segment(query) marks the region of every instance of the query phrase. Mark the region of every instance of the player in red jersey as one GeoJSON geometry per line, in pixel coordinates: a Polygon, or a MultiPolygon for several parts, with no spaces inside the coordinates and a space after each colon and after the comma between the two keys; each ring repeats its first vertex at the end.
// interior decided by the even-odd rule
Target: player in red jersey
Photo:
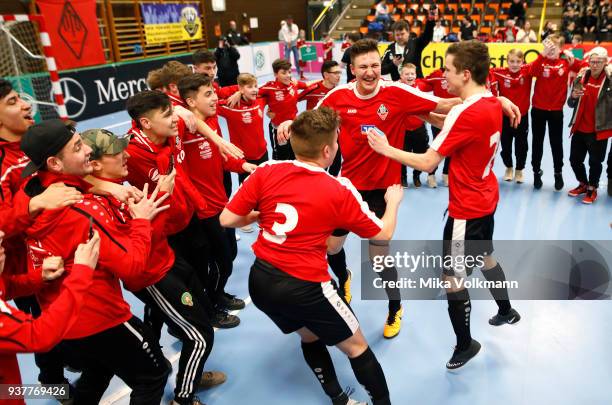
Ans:
{"type": "Polygon", "coordinates": [[[307,46],[306,41],[306,35],[305,30],[301,29],[300,29],[298,38],[296,42],[296,46],[298,50],[299,58],[299,69],[298,69],[300,77],[300,80],[304,81],[306,79],[304,75],[304,70],[306,66],[306,61],[302,60],[301,54],[301,50],[305,48],[307,46]]]}
{"type": "Polygon", "coordinates": [[[325,170],[331,163],[337,150],[339,115],[331,109],[323,108],[302,113],[291,125],[293,145],[297,160],[285,162],[268,162],[259,167],[243,184],[220,216],[223,226],[239,227],[258,220],[261,231],[253,247],[256,257],[249,278],[249,291],[254,304],[267,315],[285,334],[296,332],[301,336],[303,356],[318,379],[324,391],[336,405],[365,404],[351,399],[341,390],[327,346],[335,345],[348,356],[357,380],[365,387],[375,405],[391,403],[383,370],[364,338],[357,319],[351,309],[339,295],[328,273],[325,253],[327,249],[337,250],[342,245],[329,238],[336,227],[348,229],[363,237],[388,241],[392,236],[396,223],[397,210],[402,197],[402,188],[398,185],[389,187],[385,192],[387,207],[381,220],[368,210],[357,191],[347,179],[330,176],[325,170]]]}
{"type": "Polygon", "coordinates": [[[306,109],[309,110],[314,109],[318,103],[325,95],[339,84],[340,78],[342,72],[337,61],[325,61],[322,65],[321,70],[322,80],[317,81],[306,88],[299,93],[298,101],[307,100],[306,109]]]}
{"type": "Polygon", "coordinates": [[[554,186],[556,191],[560,191],[564,185],[562,174],[563,160],[563,108],[567,98],[568,76],[571,71],[577,72],[580,68],[580,61],[576,60],[570,51],[562,52],[564,41],[562,36],[553,33],[544,42],[544,50],[532,64],[531,73],[536,79],[532,100],[533,107],[531,111],[533,140],[531,160],[534,176],[534,188],[539,189],[543,186],[541,164],[543,152],[543,146],[547,124],[549,131],[549,138],[554,166],[554,186]],[[568,59],[559,58],[563,52],[568,59]]]}
{"type": "MultiPolygon", "coordinates": [[[[20,311],[10,306],[7,301],[14,298],[14,294],[9,293],[16,287],[11,284],[11,279],[4,277],[3,273],[5,265],[5,250],[2,245],[4,234],[0,230],[0,321],[2,325],[0,332],[0,384],[7,384],[18,385],[22,383],[16,353],[39,352],[49,350],[62,340],[66,332],[78,316],[92,282],[93,270],[96,266],[99,251],[100,239],[97,230],[87,243],[79,245],[75,251],[73,269],[65,278],[62,291],[55,302],[42,315],[35,319],[30,315],[20,311]]],[[[48,272],[58,277],[63,275],[65,270],[62,261],[55,257],[43,260],[42,273],[48,272]]],[[[25,404],[24,400],[12,400],[5,403],[16,404],[25,404]]],[[[29,294],[35,292],[31,290],[24,293],[29,294]]]]}
{"type": "MultiPolygon", "coordinates": [[[[492,240],[494,224],[494,215],[499,199],[498,181],[492,170],[494,159],[498,148],[502,126],[502,105],[486,88],[490,60],[487,46],[477,41],[466,41],[450,45],[447,51],[445,76],[448,82],[450,92],[461,97],[463,103],[452,108],[447,116],[442,130],[425,154],[417,154],[403,151],[390,145],[388,139],[372,130],[368,130],[368,142],[374,150],[406,165],[423,170],[431,170],[446,156],[452,156],[449,178],[449,215],[444,231],[443,257],[464,259],[468,255],[476,257],[484,255],[483,275],[487,281],[502,282],[506,280],[503,270],[491,254],[493,250],[492,240]],[[457,248],[456,241],[474,241],[469,244],[459,243],[457,248]]],[[[468,291],[457,281],[470,275],[472,269],[444,266],[442,279],[450,284],[447,289],[448,311],[457,339],[457,345],[451,358],[445,366],[449,369],[456,369],[461,367],[479,352],[481,346],[470,334],[471,303],[468,291]]],[[[499,308],[498,313],[489,320],[490,325],[514,324],[520,320],[520,314],[510,306],[507,289],[503,287],[490,290],[499,308]]]]}
{"type": "Polygon", "coordinates": [[[501,95],[506,97],[517,105],[521,112],[521,121],[517,129],[511,126],[508,118],[504,116],[501,138],[501,156],[506,168],[503,181],[513,181],[513,179],[518,183],[524,183],[524,176],[523,172],[527,157],[529,124],[528,113],[530,106],[530,98],[532,85],[531,64],[525,64],[523,52],[519,49],[511,49],[507,54],[508,68],[491,68],[491,77],[497,83],[496,87],[501,95]],[[512,156],[512,146],[513,138],[515,143],[516,171],[515,173],[512,156]]]}
{"type": "MultiPolygon", "coordinates": [[[[340,113],[342,123],[339,136],[343,161],[342,166],[342,174],[352,182],[375,213],[380,217],[385,209],[384,189],[390,185],[400,183],[401,164],[376,153],[368,147],[366,133],[369,128],[375,127],[389,135],[391,145],[401,148],[403,144],[405,118],[409,116],[421,114],[424,119],[430,119],[428,114],[432,112],[444,114],[461,101],[457,98],[451,99],[441,99],[400,83],[381,80],[381,61],[376,41],[370,40],[359,40],[350,48],[351,58],[351,67],[357,81],[339,86],[322,99],[319,105],[331,107],[340,113]]],[[[390,288],[386,290],[389,297],[389,312],[385,322],[384,337],[391,338],[397,336],[400,330],[402,313],[399,290],[390,288]]],[[[388,254],[388,244],[374,242],[370,243],[370,257],[388,254]]],[[[505,111],[516,119],[520,118],[518,108],[506,99],[502,99],[505,111]]],[[[380,273],[384,280],[397,280],[397,274],[395,267],[388,267],[380,273]]],[[[279,139],[289,139],[288,123],[284,123],[279,129],[279,139]]],[[[338,230],[334,235],[346,239],[346,231],[338,230]]]]}
{"type": "MultiPolygon", "coordinates": [[[[214,332],[202,303],[205,291],[193,283],[194,270],[181,255],[176,256],[168,244],[165,226],[168,216],[162,213],[152,221],[153,230],[151,252],[144,270],[137,280],[126,280],[123,285],[146,304],[145,322],[152,322],[151,316],[153,312],[160,315],[169,328],[182,344],[178,366],[174,399],[172,404],[199,404],[194,396],[195,391],[199,388],[217,385],[225,381],[225,374],[218,372],[203,372],[204,363],[212,349],[214,332]]],[[[90,129],[82,133],[83,142],[93,150],[90,159],[94,176],[118,183],[124,182],[128,174],[127,162],[130,156],[126,149],[130,140],[125,137],[119,137],[109,131],[102,129],[90,129]]],[[[129,232],[132,218],[127,206],[111,196],[96,199],[111,215],[111,220],[115,222],[118,228],[129,232]]],[[[176,169],[169,176],[161,175],[158,181],[160,195],[164,193],[173,194],[176,169]]],[[[165,203],[172,204],[171,196],[165,203]]]]}
{"type": "Polygon", "coordinates": [[[568,104],[574,108],[571,124],[572,139],[571,143],[570,162],[575,175],[579,183],[577,187],[569,191],[569,195],[573,197],[585,194],[582,203],[591,204],[597,200],[597,191],[607,148],[608,138],[612,136],[612,129],[609,123],[610,106],[605,101],[605,90],[609,96],[612,77],[604,70],[608,60],[608,54],[606,49],[602,47],[595,47],[588,57],[590,67],[575,80],[568,104]],[[589,156],[589,171],[588,178],[584,163],[587,152],[589,156]]]}
{"type": "MultiPolygon", "coordinates": [[[[166,222],[166,233],[169,237],[169,242],[176,254],[184,258],[195,271],[200,281],[205,284],[208,273],[208,262],[206,242],[199,220],[207,215],[207,203],[192,183],[191,176],[184,163],[186,155],[180,133],[186,130],[178,117],[173,114],[173,108],[168,97],[162,93],[154,91],[143,91],[130,98],[127,103],[127,111],[140,128],[131,130],[132,137],[127,150],[131,157],[127,162],[129,170],[127,178],[130,183],[138,187],[148,184],[150,189],[154,188],[160,176],[171,173],[174,167],[177,171],[171,205],[167,213],[169,218],[166,222]]],[[[209,300],[203,304],[214,327],[229,328],[236,327],[239,323],[239,319],[223,310],[215,308],[209,300]]]]}
{"type": "MultiPolygon", "coordinates": [[[[455,97],[448,92],[448,84],[444,76],[444,68],[441,68],[431,73],[421,80],[422,85],[421,89],[426,92],[433,92],[434,95],[441,98],[451,98],[455,97]]],[[[448,171],[450,163],[450,159],[445,157],[442,172],[443,186],[448,186],[448,171]]],[[[437,181],[434,173],[437,171],[437,166],[433,173],[429,174],[427,180],[429,188],[437,188],[437,181]]],[[[431,126],[432,138],[435,139],[441,130],[433,125],[431,126]]]]}
{"type": "MultiPolygon", "coordinates": [[[[423,153],[427,151],[429,140],[429,135],[422,119],[413,116],[406,119],[406,124],[403,150],[416,153],[423,153]]],[[[411,63],[404,63],[400,69],[400,82],[423,91],[426,87],[421,79],[417,79],[417,70],[415,65],[411,63]]],[[[421,171],[415,169],[413,172],[413,183],[416,189],[421,186],[420,176],[421,171]]],[[[407,170],[406,165],[402,165],[402,175],[401,180],[404,187],[408,187],[407,170]]]]}
{"type": "Polygon", "coordinates": [[[333,39],[330,34],[326,31],[323,35],[323,61],[331,61],[333,58],[333,53],[334,43],[333,39]]]}
{"type": "MultiPolygon", "coordinates": [[[[158,403],[162,398],[166,381],[172,367],[164,357],[154,334],[143,322],[132,314],[129,305],[124,299],[119,279],[137,279],[143,270],[150,251],[151,235],[151,220],[162,210],[157,203],[145,196],[137,203],[129,201],[129,208],[134,219],[128,233],[119,231],[106,212],[92,195],[83,192],[83,200],[70,207],[42,212],[27,231],[28,265],[30,271],[36,271],[46,256],[62,257],[67,273],[71,273],[77,246],[90,238],[93,228],[100,232],[100,254],[91,285],[78,318],[68,330],[62,343],[62,351],[70,358],[77,354],[82,374],[75,386],[74,403],[98,403],[113,376],[117,375],[132,388],[131,400],[135,403],[158,403]]],[[[84,191],[88,187],[83,176],[92,172],[89,160],[91,149],[85,145],[73,127],[58,119],[41,122],[30,127],[21,141],[21,148],[31,160],[24,169],[25,176],[39,171],[23,188],[31,195],[38,194],[52,183],[60,181],[84,191]]],[[[36,294],[43,313],[51,308],[62,291],[64,279],[60,278],[48,284],[36,294]]]]}
{"type": "MultiPolygon", "coordinates": [[[[255,76],[249,73],[242,73],[237,78],[241,98],[235,106],[230,107],[225,101],[221,100],[217,109],[218,115],[226,119],[228,127],[230,139],[237,146],[244,151],[246,161],[257,166],[262,163],[268,160],[267,144],[265,139],[264,130],[264,120],[265,100],[258,98],[258,89],[257,80],[255,76]]],[[[238,173],[240,185],[248,175],[248,173],[238,173]]]]}
{"type": "Polygon", "coordinates": [[[277,59],[272,64],[275,80],[267,82],[263,86],[259,88],[259,96],[265,99],[271,116],[271,121],[269,125],[269,133],[272,150],[272,158],[275,160],[286,160],[294,158],[290,143],[284,141],[280,144],[277,138],[277,128],[282,122],[294,119],[297,114],[298,90],[304,89],[308,87],[307,83],[300,81],[296,82],[291,79],[291,64],[288,60],[282,59],[277,59]]]}
{"type": "MultiPolygon", "coordinates": [[[[223,184],[224,172],[229,171],[240,173],[251,173],[257,166],[240,159],[229,158],[225,160],[212,146],[208,140],[196,133],[186,132],[182,139],[185,150],[185,163],[188,172],[193,174],[192,181],[199,194],[207,200],[207,207],[203,215],[200,219],[200,225],[206,236],[209,261],[209,274],[207,278],[208,292],[213,303],[219,308],[230,310],[236,310],[245,308],[245,302],[226,292],[225,287],[233,269],[233,250],[226,235],[226,229],[222,228],[219,222],[219,216],[228,199],[223,184]]],[[[213,88],[211,79],[207,76],[199,74],[194,74],[179,80],[179,89],[181,96],[186,102],[190,110],[194,115],[216,131],[221,134],[216,114],[217,110],[217,96],[213,88]]]]}

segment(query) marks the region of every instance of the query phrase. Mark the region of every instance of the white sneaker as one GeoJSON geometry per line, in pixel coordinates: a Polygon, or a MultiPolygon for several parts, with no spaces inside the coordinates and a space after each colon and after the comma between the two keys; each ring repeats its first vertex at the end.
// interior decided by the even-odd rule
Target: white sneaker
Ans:
{"type": "Polygon", "coordinates": [[[363,402],[355,400],[351,398],[349,398],[348,403],[347,401],[346,405],[369,405],[365,402],[363,402]]]}
{"type": "Polygon", "coordinates": [[[516,183],[522,184],[524,181],[523,174],[523,170],[516,170],[514,180],[515,178],[516,183]]]}
{"type": "Polygon", "coordinates": [[[245,233],[252,233],[253,231],[253,227],[251,225],[247,225],[245,226],[240,228],[241,231],[245,233]]]}
{"type": "Polygon", "coordinates": [[[512,167],[508,167],[505,169],[505,173],[502,180],[510,182],[513,180],[514,175],[514,171],[512,167]]]}
{"type": "Polygon", "coordinates": [[[428,174],[427,183],[430,188],[437,188],[437,183],[435,175],[429,175],[428,174]]]}
{"type": "Polygon", "coordinates": [[[448,176],[447,174],[443,174],[442,176],[443,184],[445,187],[448,187],[449,183],[448,180],[448,176]]]}
{"type": "Polygon", "coordinates": [[[241,240],[241,236],[237,233],[235,235],[236,241],[240,241],[241,240]]]}

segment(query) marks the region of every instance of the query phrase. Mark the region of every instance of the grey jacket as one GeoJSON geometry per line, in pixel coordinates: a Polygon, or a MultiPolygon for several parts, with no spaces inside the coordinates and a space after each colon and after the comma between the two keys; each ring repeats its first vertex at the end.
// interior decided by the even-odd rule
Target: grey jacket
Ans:
{"type": "MultiPolygon", "coordinates": [[[[596,132],[612,130],[612,76],[607,74],[605,70],[601,73],[606,75],[599,92],[596,108],[595,121],[596,132]]],[[[570,92],[570,96],[568,99],[568,105],[574,109],[574,110],[570,124],[570,129],[574,126],[581,100],[581,97],[576,98],[572,98],[570,92]]],[[[591,73],[590,69],[587,69],[583,76],[579,76],[573,81],[572,89],[579,82],[585,83],[589,78],[591,73]]]]}

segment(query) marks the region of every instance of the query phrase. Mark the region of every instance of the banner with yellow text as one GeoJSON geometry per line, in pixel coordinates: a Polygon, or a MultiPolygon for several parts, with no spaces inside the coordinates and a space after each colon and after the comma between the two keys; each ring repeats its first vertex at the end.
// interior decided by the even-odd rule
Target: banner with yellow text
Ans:
{"type": "Polygon", "coordinates": [[[141,13],[144,26],[147,44],[151,44],[201,39],[202,37],[202,23],[200,17],[199,7],[198,3],[171,4],[149,3],[141,3],[141,13]]]}
{"type": "MultiPolygon", "coordinates": [[[[534,61],[543,49],[543,45],[536,43],[488,43],[489,53],[491,61],[491,67],[507,67],[507,54],[512,49],[519,49],[523,51],[527,63],[534,61]]],[[[452,44],[448,43],[429,43],[422,53],[421,64],[424,77],[428,75],[434,71],[443,67],[446,50],[452,44]]]]}

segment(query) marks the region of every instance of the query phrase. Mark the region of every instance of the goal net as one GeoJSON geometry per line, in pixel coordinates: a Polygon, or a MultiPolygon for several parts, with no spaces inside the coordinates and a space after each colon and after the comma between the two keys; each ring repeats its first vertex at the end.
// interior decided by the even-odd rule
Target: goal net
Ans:
{"type": "Polygon", "coordinates": [[[10,81],[17,92],[32,105],[35,119],[38,121],[53,118],[68,118],[51,45],[42,16],[36,15],[0,15],[0,77],[10,81]]]}

